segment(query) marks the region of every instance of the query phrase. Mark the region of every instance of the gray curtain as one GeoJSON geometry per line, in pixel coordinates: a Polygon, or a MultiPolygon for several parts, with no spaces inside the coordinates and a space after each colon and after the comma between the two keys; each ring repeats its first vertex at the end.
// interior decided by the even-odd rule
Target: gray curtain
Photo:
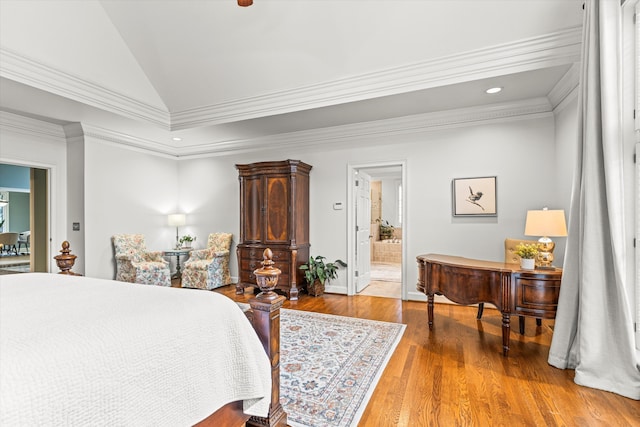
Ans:
{"type": "Polygon", "coordinates": [[[620,56],[619,27],[621,10],[619,0],[587,0],[585,6],[578,120],[578,157],[569,218],[569,231],[559,303],[548,362],[555,367],[575,369],[575,383],[612,392],[634,399],[640,399],[640,357],[635,347],[633,327],[632,303],[628,290],[626,275],[627,256],[624,243],[624,208],[623,156],[619,76],[620,56]]]}

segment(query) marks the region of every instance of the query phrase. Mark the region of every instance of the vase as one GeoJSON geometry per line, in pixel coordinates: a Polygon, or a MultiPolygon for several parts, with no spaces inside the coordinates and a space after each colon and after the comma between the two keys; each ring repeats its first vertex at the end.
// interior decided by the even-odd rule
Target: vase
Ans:
{"type": "Polygon", "coordinates": [[[309,295],[316,296],[321,296],[324,292],[324,285],[320,280],[316,279],[312,284],[307,284],[307,291],[309,295]]]}
{"type": "Polygon", "coordinates": [[[526,258],[521,258],[521,262],[520,263],[521,269],[528,270],[534,270],[535,268],[535,259],[533,258],[528,259],[526,258]]]}

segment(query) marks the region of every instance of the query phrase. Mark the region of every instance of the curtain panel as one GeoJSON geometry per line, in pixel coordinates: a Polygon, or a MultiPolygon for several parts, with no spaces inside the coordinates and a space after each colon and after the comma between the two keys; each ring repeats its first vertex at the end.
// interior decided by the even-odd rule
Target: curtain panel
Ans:
{"type": "Polygon", "coordinates": [[[627,256],[624,243],[624,195],[620,64],[621,60],[620,31],[621,9],[619,0],[586,0],[585,5],[578,119],[578,159],[574,178],[564,270],[554,331],[548,361],[550,365],[563,369],[575,369],[575,383],[612,392],[640,401],[640,358],[634,342],[632,304],[626,281],[626,268],[627,256]]]}

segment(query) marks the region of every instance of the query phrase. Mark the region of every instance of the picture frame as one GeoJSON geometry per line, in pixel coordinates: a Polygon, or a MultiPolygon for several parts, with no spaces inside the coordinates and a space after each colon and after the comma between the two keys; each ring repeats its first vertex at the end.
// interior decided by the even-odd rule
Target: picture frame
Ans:
{"type": "Polygon", "coordinates": [[[497,216],[497,176],[487,176],[485,177],[457,178],[452,179],[452,213],[454,217],[497,216]]]}

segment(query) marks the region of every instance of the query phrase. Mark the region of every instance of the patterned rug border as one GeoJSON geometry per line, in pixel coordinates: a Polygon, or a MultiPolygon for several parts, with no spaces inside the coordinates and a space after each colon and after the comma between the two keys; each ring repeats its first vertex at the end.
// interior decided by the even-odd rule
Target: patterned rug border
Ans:
{"type": "MultiPolygon", "coordinates": [[[[342,421],[327,425],[334,426],[355,426],[361,418],[378,383],[406,329],[406,325],[401,323],[375,320],[298,310],[282,308],[281,315],[283,319],[290,315],[304,318],[308,322],[321,320],[337,323],[346,323],[352,328],[359,326],[367,329],[367,336],[371,335],[373,331],[379,332],[381,326],[385,326],[388,330],[389,339],[384,342],[386,351],[379,356],[370,370],[375,371],[370,378],[368,384],[358,387],[348,406],[350,415],[346,417],[342,413],[338,418],[342,421]]],[[[287,409],[286,401],[292,397],[287,394],[284,388],[286,381],[282,379],[288,374],[284,370],[289,362],[286,359],[286,355],[281,354],[281,399],[286,411],[287,409]]],[[[322,424],[297,422],[295,418],[302,419],[311,416],[307,413],[301,415],[289,414],[288,424],[292,427],[314,427],[322,424]]],[[[365,353],[359,353],[355,351],[349,354],[350,359],[354,353],[365,355],[371,344],[364,348],[365,353]]],[[[281,345],[281,352],[286,354],[285,345],[281,345]]],[[[286,333],[281,326],[281,334],[286,333]]],[[[309,407],[314,406],[309,403],[309,407]]]]}

